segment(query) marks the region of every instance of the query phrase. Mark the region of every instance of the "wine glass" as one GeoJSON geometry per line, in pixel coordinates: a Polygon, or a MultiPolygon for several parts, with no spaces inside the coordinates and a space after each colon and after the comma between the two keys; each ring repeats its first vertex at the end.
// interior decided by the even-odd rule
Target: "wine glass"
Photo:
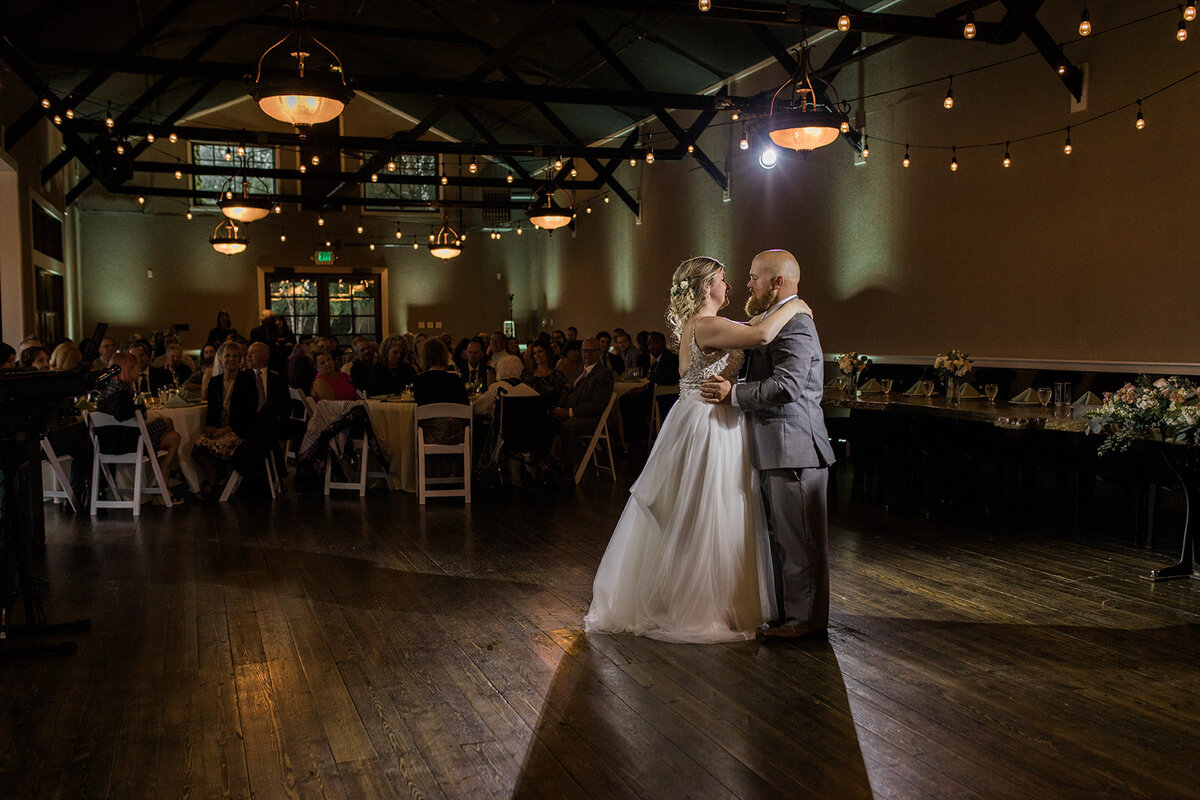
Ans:
{"type": "Polygon", "coordinates": [[[1036,389],[1038,399],[1044,409],[1047,407],[1053,396],[1053,391],[1051,387],[1040,387],[1036,389]]]}
{"type": "Polygon", "coordinates": [[[984,386],[985,394],[991,406],[995,406],[995,399],[998,393],[998,385],[994,383],[989,383],[984,386]]]}
{"type": "Polygon", "coordinates": [[[926,399],[930,400],[935,388],[935,382],[932,380],[925,380],[923,384],[922,389],[926,399]]]}
{"type": "Polygon", "coordinates": [[[893,387],[894,378],[884,378],[880,380],[883,391],[886,400],[890,399],[890,394],[893,387]]]}

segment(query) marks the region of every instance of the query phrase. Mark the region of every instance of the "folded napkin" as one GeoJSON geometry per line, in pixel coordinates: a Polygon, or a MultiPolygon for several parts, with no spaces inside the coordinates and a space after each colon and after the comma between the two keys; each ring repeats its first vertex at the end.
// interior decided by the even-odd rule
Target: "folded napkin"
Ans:
{"type": "Polygon", "coordinates": [[[959,399],[978,399],[984,397],[975,387],[968,383],[962,385],[958,391],[959,399]]]}
{"type": "MultiPolygon", "coordinates": [[[[907,396],[924,396],[923,385],[923,381],[918,381],[906,391],[903,394],[907,396]]],[[[937,394],[936,390],[934,394],[937,394]]]]}
{"type": "Polygon", "coordinates": [[[877,379],[872,378],[861,387],[859,391],[862,393],[883,393],[883,386],[877,379]]]}
{"type": "Polygon", "coordinates": [[[86,395],[78,397],[75,403],[75,409],[80,410],[90,409],[93,407],[86,395]]]}
{"type": "Polygon", "coordinates": [[[1072,403],[1073,406],[1077,406],[1094,405],[1098,406],[1103,404],[1103,399],[1090,391],[1088,391],[1072,403]]]}
{"type": "Polygon", "coordinates": [[[192,403],[182,396],[177,394],[171,397],[164,405],[164,407],[173,408],[177,408],[188,407],[192,405],[192,403]]]}
{"type": "Polygon", "coordinates": [[[1036,388],[1030,387],[1014,397],[1010,398],[1009,402],[1019,404],[1040,404],[1036,388]]]}

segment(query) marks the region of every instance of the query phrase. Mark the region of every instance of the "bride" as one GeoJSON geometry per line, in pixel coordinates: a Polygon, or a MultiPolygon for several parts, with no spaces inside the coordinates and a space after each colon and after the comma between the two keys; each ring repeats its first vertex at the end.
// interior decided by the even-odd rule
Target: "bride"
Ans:
{"type": "Polygon", "coordinates": [[[684,261],[673,274],[667,318],[680,351],[680,397],[668,415],[605,552],[595,578],[591,606],[584,620],[587,632],[632,633],[673,642],[701,643],[752,639],[759,624],[774,617],[773,580],[756,475],[750,465],[744,417],[735,407],[703,403],[700,394],[701,383],[716,373],[735,381],[745,350],[770,342],[796,313],[812,313],[803,301],[793,299],[766,318],[743,324],[716,315],[728,302],[729,287],[721,262],[705,256],[684,261]]]}

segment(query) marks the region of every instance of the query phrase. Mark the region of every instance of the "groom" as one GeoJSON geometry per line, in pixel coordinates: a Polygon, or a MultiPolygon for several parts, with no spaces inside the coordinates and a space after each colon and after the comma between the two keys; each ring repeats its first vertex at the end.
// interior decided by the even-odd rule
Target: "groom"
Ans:
{"type": "MultiPolygon", "coordinates": [[[[797,313],[771,343],[747,352],[744,380],[735,385],[717,375],[703,385],[703,395],[709,403],[728,402],[746,412],[751,462],[759,474],[769,534],[777,604],[776,617],[759,630],[765,638],[797,639],[824,636],[828,621],[829,585],[827,558],[827,468],[834,460],[820,405],[823,392],[823,355],[812,316],[797,313]]],[[[756,255],[751,265],[746,313],[768,315],[797,294],[800,271],[795,257],[785,250],[769,250],[756,255]]]]}

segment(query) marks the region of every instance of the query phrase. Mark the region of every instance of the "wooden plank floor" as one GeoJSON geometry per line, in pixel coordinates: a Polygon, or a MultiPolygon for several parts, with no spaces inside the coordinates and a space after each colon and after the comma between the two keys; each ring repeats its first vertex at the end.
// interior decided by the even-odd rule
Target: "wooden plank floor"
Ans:
{"type": "Polygon", "coordinates": [[[374,492],[366,499],[287,496],[277,502],[146,510],[138,522],[115,512],[91,521],[48,509],[48,545],[36,564],[51,621],[91,615],[95,625],[74,656],[0,660],[0,797],[352,797],[637,797],[1156,798],[1200,796],[1200,581],[1151,585],[1136,576],[1165,562],[1165,555],[1051,538],[1022,526],[902,521],[840,505],[832,514],[832,629],[827,643],[688,646],[581,633],[593,573],[625,499],[630,473],[620,485],[591,482],[577,490],[419,507],[412,496],[374,492]]]}

